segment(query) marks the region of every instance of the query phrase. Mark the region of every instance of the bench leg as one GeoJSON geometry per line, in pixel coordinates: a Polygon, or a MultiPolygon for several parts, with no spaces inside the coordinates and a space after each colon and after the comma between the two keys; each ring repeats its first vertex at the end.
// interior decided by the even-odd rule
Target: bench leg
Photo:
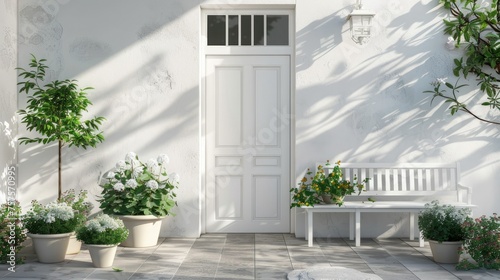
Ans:
{"type": "Polygon", "coordinates": [[[349,238],[350,240],[354,240],[354,235],[355,217],[354,212],[349,212],[349,238]]]}
{"type": "Polygon", "coordinates": [[[356,247],[360,246],[360,226],[361,228],[360,219],[360,211],[356,210],[355,217],[356,230],[355,237],[355,245],[356,247]]]}
{"type": "Polygon", "coordinates": [[[410,240],[414,240],[415,236],[414,232],[415,228],[415,214],[412,212],[410,212],[409,220],[410,230],[410,240]]]}
{"type": "Polygon", "coordinates": [[[307,233],[308,243],[308,247],[312,247],[313,245],[313,212],[311,211],[307,211],[307,233]]]}

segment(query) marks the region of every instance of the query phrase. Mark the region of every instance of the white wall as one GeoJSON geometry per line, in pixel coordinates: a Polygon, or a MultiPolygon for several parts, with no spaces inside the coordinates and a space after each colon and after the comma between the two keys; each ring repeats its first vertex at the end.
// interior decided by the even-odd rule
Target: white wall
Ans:
{"type": "MultiPolygon", "coordinates": [[[[299,181],[308,167],[313,169],[316,162],[330,160],[382,162],[443,162],[460,161],[462,168],[462,183],[474,188],[473,202],[478,205],[475,215],[488,214],[500,211],[495,199],[499,197],[499,127],[481,124],[467,115],[449,116],[446,106],[437,102],[430,107],[430,96],[421,92],[431,89],[429,83],[439,77],[452,77],[452,60],[459,52],[445,49],[442,19],[446,14],[444,10],[436,8],[438,0],[365,1],[365,7],[376,11],[374,36],[367,44],[359,46],[349,38],[347,15],[352,11],[354,0],[329,1],[317,0],[296,0],[296,115],[295,182],[299,181]]],[[[71,148],[65,150],[63,180],[64,188],[89,189],[93,198],[99,194],[98,177],[129,151],[134,151],[144,159],[166,152],[171,156],[171,170],[181,174],[181,186],[179,190],[177,216],[168,218],[162,229],[162,236],[198,236],[200,232],[200,174],[199,55],[199,4],[243,4],[243,1],[83,0],[57,0],[41,2],[36,0],[20,0],[18,6],[18,37],[19,66],[26,67],[32,53],[49,61],[51,79],[77,78],[81,87],[92,86],[89,97],[94,103],[88,114],[107,117],[103,128],[106,140],[95,149],[83,150],[71,148]]],[[[45,202],[55,199],[57,191],[57,147],[30,146],[19,146],[19,193],[25,207],[34,197],[45,202]]],[[[363,236],[407,236],[406,215],[388,215],[364,216],[363,236]]],[[[318,215],[315,223],[318,236],[347,236],[347,216],[340,215],[318,215]]],[[[10,72],[10,78],[1,74],[1,98],[15,104],[15,72],[10,72]]],[[[14,1],[2,0],[9,17],[0,17],[1,26],[15,26],[14,1]]],[[[1,168],[10,163],[16,153],[2,140],[1,168]]],[[[303,217],[299,212],[293,231],[303,236],[303,217]]],[[[15,110],[11,105],[6,116],[1,110],[2,122],[10,120],[15,110]]],[[[275,0],[275,4],[291,4],[289,0],[275,0]]],[[[3,72],[16,66],[15,59],[10,64],[3,72]]],[[[27,135],[21,124],[20,135],[27,135]]],[[[22,97],[18,107],[25,107],[22,97]]],[[[492,113],[478,107],[485,115],[492,113]]]]}
{"type": "Polygon", "coordinates": [[[16,199],[14,190],[17,186],[17,177],[12,175],[17,172],[15,168],[17,163],[15,137],[17,133],[17,119],[15,113],[17,109],[17,92],[16,79],[17,73],[15,69],[17,65],[17,1],[4,0],[0,0],[0,175],[0,204],[12,199],[16,199]],[[11,189],[7,189],[10,185],[11,189]]]}
{"type": "MultiPolygon", "coordinates": [[[[102,127],[106,140],[95,149],[65,148],[63,160],[63,188],[89,189],[93,202],[100,191],[97,183],[100,175],[112,167],[130,151],[136,152],[144,161],[163,152],[170,156],[170,172],[177,172],[182,179],[177,194],[179,207],[175,209],[177,216],[168,218],[164,221],[161,234],[165,236],[199,236],[199,209],[199,106],[198,73],[199,1],[173,1],[151,0],[146,1],[122,0],[46,1],[24,0],[19,2],[19,66],[27,67],[32,52],[39,58],[46,58],[51,70],[50,79],[76,78],[80,86],[96,88],[89,92],[89,99],[94,103],[87,116],[102,116],[107,119],[102,127]]],[[[48,147],[33,145],[19,147],[20,163],[20,185],[21,198],[25,206],[34,198],[47,202],[55,199],[57,194],[57,150],[55,144],[48,147]]],[[[26,134],[24,127],[20,126],[20,135],[26,134]]],[[[24,106],[22,99],[19,106],[24,106]]]]}
{"type": "MultiPolygon", "coordinates": [[[[437,100],[430,106],[431,96],[422,92],[433,88],[428,84],[438,78],[449,77],[448,81],[455,82],[452,72],[452,59],[460,54],[460,50],[450,51],[444,47],[448,37],[443,34],[442,18],[447,14],[443,8],[437,8],[439,1],[427,0],[387,1],[363,1],[365,8],[375,11],[375,30],[372,40],[364,45],[358,45],[351,41],[347,16],[352,11],[355,1],[298,0],[296,9],[297,17],[297,36],[296,149],[296,182],[298,183],[307,168],[314,170],[315,163],[328,160],[350,162],[461,162],[462,184],[473,187],[473,203],[478,204],[475,215],[499,213],[500,205],[495,201],[500,195],[499,183],[500,157],[499,126],[481,124],[471,117],[462,113],[452,118],[441,100],[437,100]]],[[[407,215],[364,215],[362,236],[407,236],[407,215]]],[[[348,236],[347,215],[323,214],[314,219],[318,236],[348,236]]],[[[304,236],[303,214],[297,213],[296,235],[304,236]]],[[[477,105],[476,109],[484,116],[494,114],[477,105]]]]}

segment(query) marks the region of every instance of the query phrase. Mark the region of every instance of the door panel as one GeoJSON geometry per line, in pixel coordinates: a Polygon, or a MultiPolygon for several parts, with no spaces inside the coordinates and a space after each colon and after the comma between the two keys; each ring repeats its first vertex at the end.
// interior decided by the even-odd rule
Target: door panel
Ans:
{"type": "Polygon", "coordinates": [[[290,122],[288,117],[290,110],[290,67],[289,56],[208,56],[206,62],[206,152],[206,232],[289,232],[290,144],[290,122]]]}

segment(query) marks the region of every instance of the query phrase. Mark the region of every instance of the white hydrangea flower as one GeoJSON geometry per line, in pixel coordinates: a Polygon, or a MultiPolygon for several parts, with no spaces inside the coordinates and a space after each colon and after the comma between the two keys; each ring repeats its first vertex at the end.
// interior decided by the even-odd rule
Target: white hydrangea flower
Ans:
{"type": "Polygon", "coordinates": [[[125,186],[129,188],[135,189],[138,185],[137,181],[134,179],[130,179],[126,182],[125,186]]]}
{"type": "Polygon", "coordinates": [[[169,177],[175,182],[178,183],[180,182],[180,177],[177,173],[173,172],[175,173],[171,173],[169,177]]]}
{"type": "Polygon", "coordinates": [[[107,179],[113,179],[114,178],[116,174],[114,172],[110,171],[109,171],[106,176],[107,179]]]}
{"type": "Polygon", "coordinates": [[[139,167],[134,168],[131,175],[132,178],[138,178],[143,172],[143,167],[141,166],[137,166],[139,167]]]}
{"type": "Polygon", "coordinates": [[[116,165],[116,169],[119,171],[122,171],[127,169],[127,165],[125,161],[123,160],[119,160],[121,161],[118,161],[116,165]]]}
{"type": "Polygon", "coordinates": [[[130,152],[126,154],[125,161],[127,162],[131,162],[136,160],[137,156],[134,152],[130,152]]]}
{"type": "Polygon", "coordinates": [[[113,187],[114,190],[118,191],[122,191],[124,190],[124,186],[123,184],[119,182],[120,183],[116,183],[113,187]]]}
{"type": "Polygon", "coordinates": [[[150,180],[146,183],[146,187],[151,188],[149,189],[155,190],[159,188],[158,182],[154,180],[150,180]]]}
{"type": "Polygon", "coordinates": [[[169,161],[169,157],[165,154],[160,154],[157,159],[157,161],[160,165],[164,165],[168,164],[170,160],[169,161]]]}

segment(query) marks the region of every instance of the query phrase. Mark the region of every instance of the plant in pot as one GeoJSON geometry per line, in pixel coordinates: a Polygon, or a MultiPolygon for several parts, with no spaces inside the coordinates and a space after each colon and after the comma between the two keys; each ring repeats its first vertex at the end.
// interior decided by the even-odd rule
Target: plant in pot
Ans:
{"type": "Polygon", "coordinates": [[[82,226],[77,229],[76,235],[78,240],[84,242],[89,251],[94,266],[99,268],[106,267],[111,267],[115,257],[118,244],[119,244],[126,239],[129,233],[120,219],[111,217],[106,214],[102,214],[88,221],[82,226]]]}
{"type": "MultiPolygon", "coordinates": [[[[74,189],[70,189],[62,193],[62,197],[57,201],[64,202],[73,209],[77,213],[81,215],[77,215],[78,219],[78,223],[77,228],[81,226],[86,222],[87,218],[90,214],[94,206],[90,202],[86,201],[88,194],[87,190],[81,190],[77,196],[74,189]]],[[[67,254],[76,254],[80,251],[82,243],[76,239],[75,233],[73,233],[70,238],[70,240],[67,251],[67,254]]]]}
{"type": "Polygon", "coordinates": [[[101,182],[102,192],[99,200],[101,208],[105,214],[118,216],[129,230],[129,237],[120,245],[128,247],[148,247],[156,245],[161,227],[161,223],[163,218],[168,215],[173,215],[171,209],[178,204],[175,200],[176,195],[175,190],[178,186],[179,176],[175,173],[167,174],[166,166],[169,161],[168,157],[164,154],[159,155],[156,159],[149,159],[146,163],[141,162],[135,153],[129,152],[123,160],[118,161],[114,169],[104,174],[104,178],[101,182]]]}
{"type": "Polygon", "coordinates": [[[465,258],[457,265],[457,269],[464,270],[474,269],[483,267],[487,269],[500,269],[500,217],[495,213],[487,218],[485,215],[474,219],[469,216],[462,225],[465,232],[465,238],[463,242],[463,247],[462,254],[467,254],[472,258],[473,262],[465,258]]]}
{"type": "Polygon", "coordinates": [[[425,205],[425,209],[421,211],[418,220],[418,224],[423,237],[429,241],[434,260],[439,263],[458,263],[460,255],[459,253],[462,243],[466,236],[462,224],[470,214],[471,210],[468,208],[461,208],[450,205],[441,204],[436,200],[435,200],[425,205]]]}
{"type": "Polygon", "coordinates": [[[55,263],[64,261],[71,233],[75,230],[81,217],[79,213],[76,213],[70,206],[63,202],[52,202],[46,205],[42,205],[38,201],[34,200],[30,209],[24,217],[23,221],[28,232],[28,236],[32,239],[33,243],[39,262],[46,263],[55,263]]]}
{"type": "MultiPolygon", "coordinates": [[[[366,178],[361,181],[355,176],[352,182],[343,178],[342,171],[340,167],[341,162],[338,161],[331,172],[327,175],[323,166],[319,165],[314,176],[311,176],[312,173],[309,168],[308,171],[299,184],[299,187],[290,189],[293,201],[290,207],[311,206],[322,203],[327,204],[335,204],[339,206],[343,205],[345,196],[357,193],[358,195],[365,189],[365,185],[370,179],[366,178]]],[[[328,160],[324,166],[329,166],[330,164],[328,160]]]]}
{"type": "Polygon", "coordinates": [[[21,144],[39,143],[48,144],[54,141],[58,143],[58,199],[62,198],[62,149],[66,145],[84,148],[93,147],[104,140],[103,133],[99,131],[99,127],[105,119],[102,117],[96,117],[86,120],[83,119],[83,113],[87,111],[87,107],[92,104],[87,97],[87,90],[93,89],[90,87],[79,89],[76,81],[67,79],[62,81],[56,80],[44,85],[41,84],[46,77],[46,70],[45,59],[38,60],[33,54],[30,65],[31,70],[26,70],[22,68],[17,68],[20,72],[19,76],[26,80],[19,82],[20,88],[19,93],[26,93],[28,97],[26,109],[18,112],[22,117],[21,122],[25,124],[28,131],[34,131],[42,136],[32,138],[24,137],[19,138],[21,144]]]}
{"type": "Polygon", "coordinates": [[[4,264],[9,264],[11,269],[15,269],[16,264],[21,264],[24,260],[19,255],[19,253],[23,247],[23,243],[26,239],[26,230],[22,221],[21,213],[22,209],[18,201],[8,200],[8,202],[1,205],[0,208],[0,262],[4,264]]]}

